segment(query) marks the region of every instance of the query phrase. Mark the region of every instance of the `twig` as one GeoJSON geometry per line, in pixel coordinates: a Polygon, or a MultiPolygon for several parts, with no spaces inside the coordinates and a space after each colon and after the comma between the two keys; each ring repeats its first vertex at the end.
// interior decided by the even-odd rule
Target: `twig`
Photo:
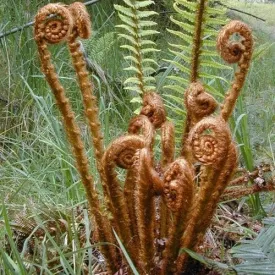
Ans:
{"type": "MultiPolygon", "coordinates": [[[[0,39],[9,35],[15,33],[33,25],[34,25],[34,21],[32,21],[30,22],[25,24],[19,27],[16,27],[12,29],[11,30],[0,34],[0,39]]],[[[87,6],[95,4],[100,1],[102,0],[90,0],[92,1],[88,1],[83,4],[86,6],[87,6]]]]}
{"type": "Polygon", "coordinates": [[[255,15],[250,13],[245,12],[245,11],[230,7],[224,4],[219,1],[215,1],[214,4],[216,4],[226,7],[226,8],[231,10],[234,11],[242,13],[255,18],[264,22],[266,22],[266,20],[255,15]]]}
{"type": "Polygon", "coordinates": [[[263,173],[272,171],[271,170],[271,166],[269,164],[265,164],[257,167],[254,171],[250,172],[245,170],[240,172],[244,173],[243,174],[243,175],[234,179],[230,181],[229,186],[235,186],[242,185],[245,183],[246,183],[251,180],[255,180],[258,177],[263,177],[263,173]]]}

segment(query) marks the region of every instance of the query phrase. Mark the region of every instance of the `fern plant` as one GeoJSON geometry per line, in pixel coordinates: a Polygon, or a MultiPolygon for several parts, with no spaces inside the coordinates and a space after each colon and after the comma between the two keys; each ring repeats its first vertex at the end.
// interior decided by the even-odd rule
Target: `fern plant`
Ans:
{"type": "Polygon", "coordinates": [[[151,39],[152,35],[158,34],[157,30],[151,29],[157,24],[150,18],[158,13],[146,9],[155,2],[151,0],[123,0],[125,6],[119,5],[115,5],[115,9],[118,11],[118,15],[122,22],[122,24],[116,26],[117,28],[122,29],[125,33],[119,33],[119,37],[123,38],[125,41],[121,48],[128,50],[128,55],[123,58],[131,65],[124,69],[130,72],[130,77],[126,79],[124,83],[126,89],[137,92],[141,95],[146,93],[148,91],[155,89],[155,78],[151,74],[155,71],[154,67],[158,65],[156,61],[150,56],[154,53],[157,52],[156,45],[151,39]]]}
{"type": "MultiPolygon", "coordinates": [[[[143,54],[155,52],[151,40],[142,39],[156,32],[142,28],[155,25],[143,19],[155,13],[141,10],[153,2],[123,0],[127,7],[116,6],[124,23],[121,27],[129,32],[122,36],[132,44],[123,46],[132,53],[125,58],[133,63],[128,69],[136,74],[125,82],[135,84],[130,87],[142,95],[142,107],[140,113],[130,121],[127,134],[117,138],[105,149],[96,101],[78,38],[88,39],[90,32],[90,18],[83,4],[77,2],[71,5],[50,4],[42,8],[38,13],[35,20],[35,38],[38,48],[43,73],[51,88],[62,116],[65,130],[70,143],[80,177],[85,189],[93,221],[96,226],[99,243],[117,244],[121,247],[123,254],[113,245],[100,247],[106,259],[108,272],[113,274],[126,264],[130,257],[137,270],[142,274],[188,274],[190,263],[188,253],[179,253],[184,248],[196,250],[203,244],[204,236],[222,196],[227,193],[227,186],[238,188],[242,178],[231,181],[237,165],[237,151],[230,132],[228,121],[245,80],[249,67],[253,49],[253,41],[250,27],[239,21],[233,21],[223,27],[218,36],[217,47],[223,59],[229,63],[237,63],[237,71],[220,109],[217,102],[205,89],[199,79],[199,66],[216,66],[214,62],[203,63],[203,37],[204,21],[213,19],[207,16],[208,2],[203,0],[196,2],[176,0],[176,6],[181,3],[189,4],[196,12],[191,69],[186,71],[190,76],[189,85],[184,95],[187,117],[183,138],[181,155],[175,159],[174,125],[167,120],[165,106],[160,96],[148,83],[152,79],[145,74],[152,69],[143,63],[155,63],[151,59],[144,58],[143,54]],[[69,99],[52,63],[49,45],[65,42],[70,53],[80,88],[85,113],[91,134],[99,180],[102,186],[104,201],[101,200],[96,187],[78,125],[69,99]],[[157,160],[154,153],[154,142],[157,130],[160,130],[161,152],[161,161],[157,160]],[[124,179],[118,176],[118,168],[126,170],[124,179]],[[201,167],[199,173],[194,166],[199,162],[201,167]],[[231,39],[237,33],[242,39],[231,39]]],[[[275,186],[271,185],[266,189],[274,191],[275,186]]]]}
{"type": "Polygon", "coordinates": [[[244,259],[242,263],[233,267],[237,270],[238,274],[251,274],[266,275],[275,274],[275,224],[262,229],[260,233],[255,240],[249,240],[243,241],[240,245],[233,248],[231,252],[235,258],[239,258],[244,259]]]}

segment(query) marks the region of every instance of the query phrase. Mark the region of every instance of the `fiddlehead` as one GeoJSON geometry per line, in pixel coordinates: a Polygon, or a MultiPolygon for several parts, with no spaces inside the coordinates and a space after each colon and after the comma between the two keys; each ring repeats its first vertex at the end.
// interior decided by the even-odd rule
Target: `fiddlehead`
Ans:
{"type": "Polygon", "coordinates": [[[36,16],[35,21],[35,31],[34,31],[36,43],[43,42],[41,41],[51,44],[55,44],[66,40],[71,33],[73,26],[73,20],[69,11],[65,6],[58,4],[48,4],[39,10],[36,16]]]}
{"type": "Polygon", "coordinates": [[[239,70],[235,74],[235,78],[229,90],[226,94],[224,105],[222,106],[222,110],[221,114],[223,119],[227,121],[231,114],[234,108],[236,101],[243,86],[249,67],[252,55],[253,45],[253,41],[251,31],[249,27],[245,23],[235,20],[225,26],[220,32],[217,41],[217,48],[221,55],[224,60],[229,63],[238,63],[239,70]],[[243,38],[239,41],[235,41],[229,40],[233,34],[238,34],[243,38]]]}
{"type": "Polygon", "coordinates": [[[225,122],[221,119],[217,118],[207,117],[195,125],[193,129],[191,130],[189,140],[188,139],[189,145],[194,157],[204,165],[216,164],[222,161],[226,156],[228,151],[228,147],[231,142],[229,129],[225,122]]]}
{"type": "MultiPolygon", "coordinates": [[[[196,124],[190,132],[190,136],[188,140],[188,148],[192,153],[194,158],[202,163],[200,179],[198,191],[195,199],[192,204],[192,210],[190,210],[186,229],[181,239],[181,247],[193,249],[201,242],[206,230],[210,223],[220,197],[229,182],[237,163],[237,155],[235,147],[231,140],[230,129],[224,120],[220,118],[207,117],[196,124]]],[[[177,260],[177,272],[179,272],[183,269],[188,257],[186,254],[181,254],[177,260]]]]}
{"type": "Polygon", "coordinates": [[[211,95],[206,92],[204,88],[200,82],[195,82],[191,83],[186,92],[184,96],[185,100],[185,105],[191,117],[191,127],[196,123],[201,120],[201,119],[214,113],[215,109],[216,111],[217,104],[215,100],[211,95]]]}
{"type": "Polygon", "coordinates": [[[191,83],[185,93],[184,98],[185,104],[187,111],[187,116],[185,124],[185,128],[182,143],[183,141],[182,150],[182,156],[187,156],[187,151],[186,144],[189,132],[194,125],[202,119],[207,116],[211,115],[216,110],[217,104],[215,100],[211,95],[206,92],[204,88],[200,82],[191,83]]]}
{"type": "Polygon", "coordinates": [[[113,142],[109,146],[103,156],[102,163],[104,174],[104,181],[106,182],[108,195],[109,199],[109,208],[113,216],[113,223],[115,224],[117,232],[118,232],[125,244],[129,243],[131,239],[130,224],[129,214],[127,208],[121,187],[115,170],[116,166],[125,169],[129,169],[132,167],[134,160],[134,156],[137,150],[145,147],[145,143],[144,138],[134,135],[128,135],[120,137],[113,142]]]}
{"type": "MultiPolygon", "coordinates": [[[[97,225],[99,229],[98,232],[101,240],[109,242],[114,242],[109,222],[100,210],[100,205],[98,196],[95,191],[93,178],[89,171],[89,162],[84,149],[84,145],[81,139],[80,130],[76,122],[69,100],[66,96],[65,91],[58,78],[53,65],[50,60],[51,59],[51,55],[46,44],[55,44],[67,40],[73,29],[73,19],[69,11],[65,6],[58,4],[49,4],[41,9],[37,14],[35,18],[35,39],[37,44],[41,62],[42,69],[55,97],[59,109],[62,115],[66,133],[68,137],[76,161],[76,165],[86,192],[89,204],[97,225]]],[[[115,248],[111,248],[107,249],[102,247],[102,251],[108,260],[108,261],[113,272],[117,267],[118,259],[116,253],[115,248]]]]}
{"type": "Polygon", "coordinates": [[[181,158],[172,163],[167,170],[164,175],[164,189],[163,196],[167,206],[173,214],[173,219],[170,220],[168,224],[169,229],[167,239],[166,247],[164,251],[164,256],[162,269],[163,273],[175,271],[176,270],[172,270],[173,264],[177,257],[178,251],[180,247],[180,242],[178,241],[181,237],[185,228],[188,215],[189,210],[190,211],[194,195],[195,194],[194,177],[193,169],[187,161],[181,158]]]}
{"type": "Polygon", "coordinates": [[[194,189],[193,184],[194,173],[192,168],[186,160],[180,158],[171,164],[167,170],[164,175],[164,189],[163,194],[167,207],[174,213],[182,212],[178,210],[183,208],[183,202],[185,205],[185,213],[187,209],[190,202],[190,198],[192,198],[194,189]]]}
{"type": "Polygon", "coordinates": [[[144,94],[143,99],[143,105],[140,114],[143,115],[147,116],[150,121],[154,126],[156,129],[160,128],[162,124],[166,121],[166,113],[165,108],[163,102],[161,98],[157,93],[153,92],[148,92],[144,94]]]}

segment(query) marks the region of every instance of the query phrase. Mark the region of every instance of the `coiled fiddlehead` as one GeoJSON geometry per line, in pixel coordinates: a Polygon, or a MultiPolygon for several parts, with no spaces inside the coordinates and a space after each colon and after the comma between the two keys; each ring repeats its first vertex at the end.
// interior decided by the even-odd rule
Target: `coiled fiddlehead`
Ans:
{"type": "Polygon", "coordinates": [[[168,233],[166,247],[164,251],[164,256],[162,268],[163,271],[162,274],[165,274],[176,271],[173,268],[180,246],[180,242],[178,241],[181,237],[185,228],[188,215],[193,199],[195,193],[194,178],[193,168],[190,165],[185,159],[181,158],[173,162],[168,168],[164,175],[164,190],[163,194],[167,207],[172,211],[173,217],[168,223],[168,233]]]}
{"type": "Polygon", "coordinates": [[[156,129],[160,128],[162,124],[166,121],[166,113],[165,108],[163,102],[161,98],[157,93],[153,92],[148,92],[144,94],[143,99],[143,106],[141,110],[140,114],[147,116],[156,129]]]}
{"type": "Polygon", "coordinates": [[[229,63],[238,63],[239,70],[235,74],[235,78],[231,85],[230,89],[226,94],[224,105],[223,104],[221,114],[223,119],[227,121],[231,114],[234,108],[236,101],[243,86],[248,70],[252,56],[253,44],[252,34],[250,29],[245,23],[235,20],[225,26],[220,32],[217,41],[217,48],[221,55],[224,60],[229,63]],[[238,34],[242,37],[240,41],[231,41],[230,39],[233,34],[238,34]]]}
{"type": "Polygon", "coordinates": [[[190,85],[185,93],[185,105],[191,117],[191,127],[203,118],[212,114],[216,110],[217,104],[215,100],[211,95],[206,92],[203,86],[200,82],[195,82],[190,84],[190,85]]]}
{"type": "MultiPolygon", "coordinates": [[[[222,118],[206,117],[194,126],[190,132],[190,136],[188,140],[188,145],[193,154],[193,158],[201,162],[202,163],[199,187],[196,196],[192,203],[192,207],[187,218],[187,226],[181,239],[181,247],[192,249],[195,249],[198,244],[200,244],[213,215],[221,195],[229,182],[237,163],[237,153],[231,137],[230,130],[227,124],[222,118]]],[[[177,272],[179,273],[183,270],[188,257],[185,253],[178,256],[177,263],[177,272]]]]}
{"type": "Polygon", "coordinates": [[[164,196],[167,206],[173,213],[180,212],[179,209],[181,209],[183,202],[185,205],[185,213],[187,208],[188,202],[193,195],[193,179],[194,177],[193,170],[187,161],[181,158],[171,164],[167,170],[164,175],[164,196]],[[188,198],[186,201],[183,199],[187,197],[188,198]],[[185,194],[188,193],[188,195],[185,194]]]}
{"type": "Polygon", "coordinates": [[[40,9],[36,16],[35,21],[35,39],[38,43],[43,41],[50,44],[55,44],[66,40],[71,33],[73,26],[73,20],[69,11],[66,7],[59,4],[50,4],[40,9]]]}
{"type": "Polygon", "coordinates": [[[189,86],[185,93],[184,98],[185,105],[187,110],[187,116],[185,124],[185,128],[183,137],[182,156],[187,156],[186,142],[190,131],[195,124],[205,117],[211,115],[216,110],[217,104],[215,100],[211,95],[206,92],[204,88],[200,82],[192,82],[189,86]]]}
{"type": "MultiPolygon", "coordinates": [[[[95,190],[93,178],[89,171],[89,162],[84,149],[84,145],[81,139],[80,130],[76,122],[75,117],[68,99],[55,71],[54,66],[50,61],[51,57],[47,44],[54,44],[65,41],[70,37],[74,27],[74,20],[69,10],[65,6],[58,4],[49,4],[42,8],[37,14],[35,18],[35,39],[37,44],[41,62],[42,69],[55,97],[59,109],[62,115],[66,132],[76,161],[76,165],[86,192],[92,215],[94,216],[98,229],[99,239],[110,243],[114,242],[110,225],[107,219],[100,210],[100,205],[98,196],[95,190]]],[[[116,271],[118,262],[115,248],[111,247],[107,250],[106,247],[101,247],[103,253],[108,260],[111,270],[116,271]]]]}
{"type": "Polygon", "coordinates": [[[136,135],[127,135],[117,139],[111,143],[111,145],[107,148],[102,160],[102,164],[104,173],[104,180],[107,184],[108,196],[110,200],[109,208],[114,217],[113,222],[115,224],[117,232],[121,235],[125,244],[129,243],[131,239],[130,224],[129,214],[127,208],[125,200],[115,169],[117,166],[124,169],[130,169],[133,164],[136,151],[145,147],[145,143],[144,138],[140,137],[136,135]]]}
{"type": "Polygon", "coordinates": [[[223,120],[219,118],[207,117],[196,124],[190,133],[190,136],[188,141],[189,143],[194,157],[204,165],[216,164],[223,160],[227,153],[229,144],[231,143],[230,134],[228,127],[223,120]]]}

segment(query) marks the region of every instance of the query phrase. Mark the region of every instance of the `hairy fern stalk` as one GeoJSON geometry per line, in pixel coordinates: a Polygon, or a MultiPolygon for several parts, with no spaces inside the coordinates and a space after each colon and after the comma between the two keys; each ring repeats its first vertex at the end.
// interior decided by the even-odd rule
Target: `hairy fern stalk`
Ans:
{"type": "Polygon", "coordinates": [[[155,52],[157,52],[156,45],[151,39],[152,35],[158,34],[157,30],[151,29],[157,24],[150,18],[158,13],[146,9],[155,2],[151,0],[123,0],[125,6],[119,5],[114,5],[122,22],[122,24],[115,26],[125,32],[123,33],[119,33],[119,37],[123,38],[125,42],[121,47],[122,48],[128,50],[129,54],[123,58],[131,65],[124,69],[130,72],[131,76],[125,80],[124,84],[126,89],[137,92],[141,95],[147,91],[155,89],[155,77],[150,76],[155,70],[154,68],[158,65],[156,61],[149,57],[155,52]]]}

